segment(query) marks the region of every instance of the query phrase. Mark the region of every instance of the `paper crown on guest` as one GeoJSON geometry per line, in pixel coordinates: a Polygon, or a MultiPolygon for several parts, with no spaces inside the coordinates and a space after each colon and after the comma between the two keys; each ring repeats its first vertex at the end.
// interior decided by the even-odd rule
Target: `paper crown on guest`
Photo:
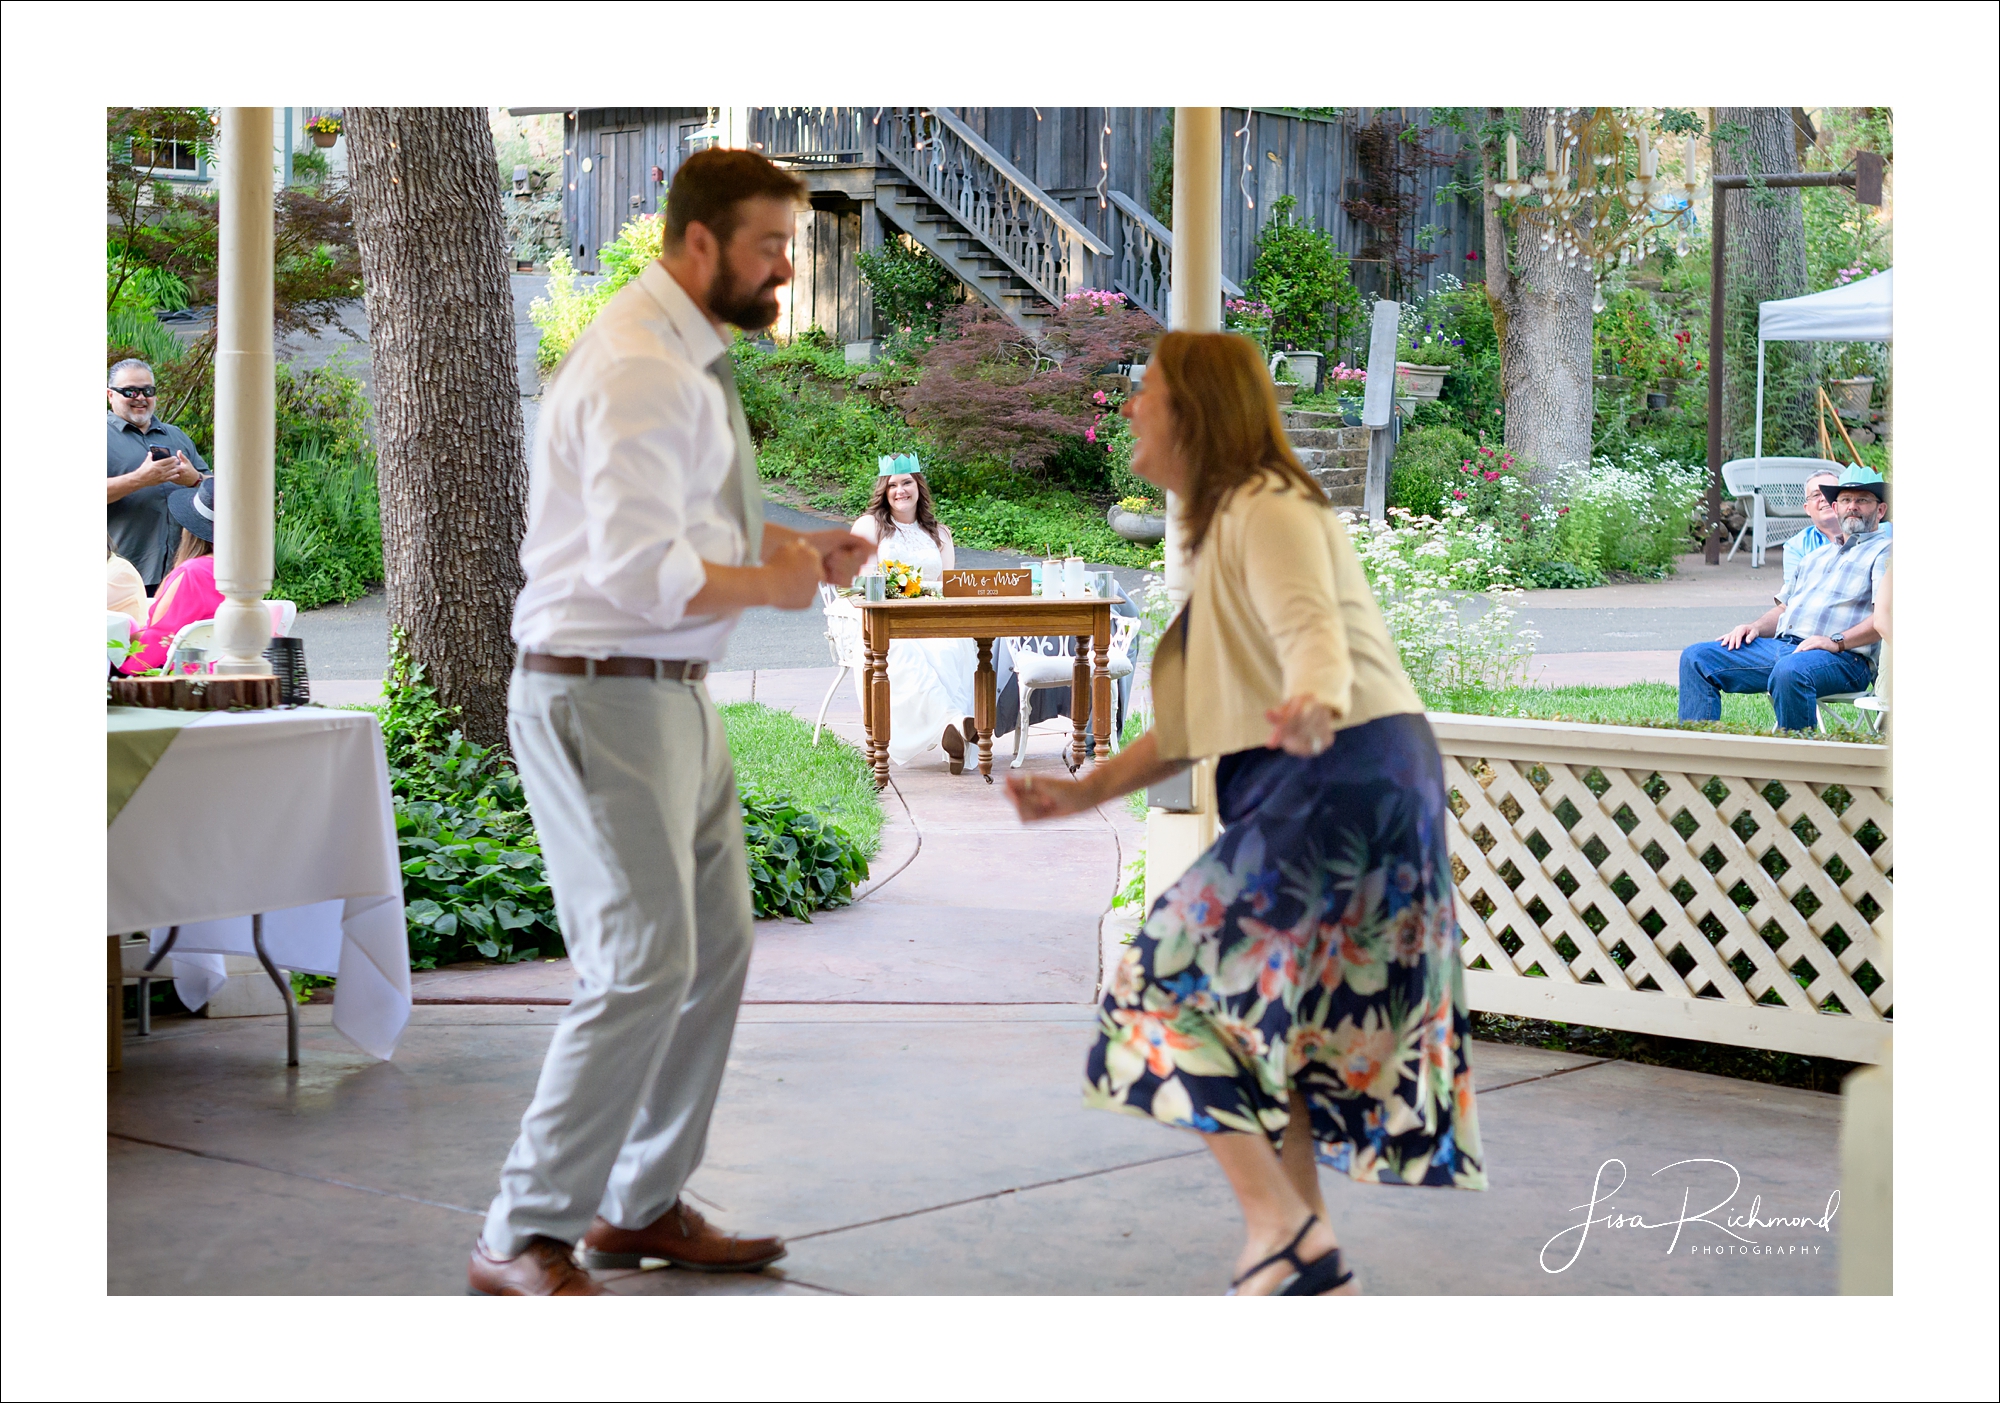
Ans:
{"type": "Polygon", "coordinates": [[[912,475],[920,474],[922,470],[918,457],[914,454],[899,454],[891,456],[887,455],[878,457],[878,477],[907,474],[912,475]]]}

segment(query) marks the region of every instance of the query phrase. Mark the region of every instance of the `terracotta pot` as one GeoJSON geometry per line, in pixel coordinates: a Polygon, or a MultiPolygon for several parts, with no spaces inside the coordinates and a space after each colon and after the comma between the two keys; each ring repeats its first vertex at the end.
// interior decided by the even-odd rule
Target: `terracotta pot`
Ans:
{"type": "Polygon", "coordinates": [[[1864,376],[1850,379],[1837,379],[1826,382],[1841,418],[1863,420],[1867,419],[1875,381],[1873,377],[1864,376]]]}
{"type": "Polygon", "coordinates": [[[313,143],[317,148],[330,148],[335,144],[338,134],[318,131],[313,131],[311,135],[313,143]]]}
{"type": "Polygon", "coordinates": [[[1291,405],[1300,389],[1299,385],[1288,383],[1278,383],[1274,386],[1277,396],[1277,400],[1280,405],[1291,405]]]}
{"type": "Polygon", "coordinates": [[[1420,365],[1397,362],[1396,367],[1401,393],[1406,397],[1418,400],[1436,400],[1440,394],[1445,377],[1449,374],[1451,367],[1444,365],[1420,365]]]}
{"type": "Polygon", "coordinates": [[[1107,522],[1111,529],[1123,539],[1140,544],[1153,544],[1163,541],[1166,533],[1166,521],[1164,516],[1134,513],[1114,503],[1107,512],[1107,522]]]}

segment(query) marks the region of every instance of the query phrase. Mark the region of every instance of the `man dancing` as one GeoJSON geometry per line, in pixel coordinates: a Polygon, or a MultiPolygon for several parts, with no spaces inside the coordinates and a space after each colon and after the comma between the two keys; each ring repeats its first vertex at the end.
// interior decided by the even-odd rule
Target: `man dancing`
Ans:
{"type": "Polygon", "coordinates": [[[785,1255],[780,1238],[723,1235],[680,1197],[700,1160],[738,1009],[754,936],[741,816],[724,728],[701,682],[746,606],[808,607],[820,582],[848,583],[872,546],[840,529],[802,534],[764,523],[753,449],[726,347],[726,324],[756,331],[775,322],[802,183],[758,154],[709,149],[682,164],[667,196],[663,257],[609,301],[567,356],[542,410],[532,462],[529,520],[521,555],[528,580],[514,608],[513,635],[521,654],[510,688],[510,737],[539,834],[576,980],[467,1271],[480,1294],[598,1294],[584,1267],[636,1266],[647,1256],[702,1271],[754,1271],[785,1255]]]}

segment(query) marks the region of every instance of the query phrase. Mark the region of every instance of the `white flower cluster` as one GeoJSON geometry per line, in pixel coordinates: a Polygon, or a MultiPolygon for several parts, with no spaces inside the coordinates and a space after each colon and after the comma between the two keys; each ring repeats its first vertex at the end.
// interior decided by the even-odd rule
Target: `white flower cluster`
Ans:
{"type": "Polygon", "coordinates": [[[1540,634],[1515,625],[1519,592],[1503,559],[1504,549],[1492,522],[1474,522],[1464,505],[1454,505],[1441,520],[1394,508],[1379,528],[1349,512],[1341,514],[1412,683],[1429,704],[1449,705],[1452,697],[1520,685],[1540,634]],[[1476,610],[1478,594],[1490,601],[1483,611],[1476,610]]]}

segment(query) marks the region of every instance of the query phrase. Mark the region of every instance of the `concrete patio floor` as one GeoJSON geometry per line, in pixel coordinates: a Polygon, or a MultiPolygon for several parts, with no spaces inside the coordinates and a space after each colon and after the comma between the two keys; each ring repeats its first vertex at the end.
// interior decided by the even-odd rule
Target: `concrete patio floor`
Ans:
{"type": "MultiPolygon", "coordinates": [[[[876,875],[855,906],[804,923],[764,921],[705,1160],[689,1189],[721,1225],[787,1235],[790,1257],[763,1275],[709,1276],[669,1270],[604,1274],[613,1290],[638,1294],[1209,1294],[1223,1289],[1240,1230],[1228,1189],[1193,1135],[1082,1106],[1080,1066],[1091,1036],[1107,904],[1141,826],[1119,807],[1044,829],[1019,829],[1000,789],[936,764],[897,771],[876,875]]],[[[323,1005],[302,1009],[302,1067],[284,1067],[282,1018],[162,1019],[151,1038],[127,1037],[124,1071],[109,1077],[109,1290],[115,1294],[460,1293],[465,1259],[558,1016],[569,973],[560,961],[419,975],[415,1015],[393,1062],[379,1064],[342,1040],[323,1005]]],[[[1720,1226],[1731,1218],[1821,1218],[1838,1180],[1838,1097],[1535,1049],[1480,1043],[1472,1051],[1492,1187],[1486,1194],[1360,1186],[1325,1176],[1334,1221],[1370,1292],[1386,1294],[1827,1294],[1836,1290],[1839,1226],[1720,1226]],[[1726,1207],[1676,1229],[1606,1224],[1606,1212],[1639,1213],[1649,1225],[1698,1214],[1734,1192],[1726,1207]],[[1580,1244],[1577,1226],[1602,1171],[1596,1226],[1580,1244]]],[[[761,673],[758,700],[813,713],[826,674],[761,673]]],[[[1034,735],[1029,766],[1057,774],[1062,736],[1053,725],[1034,735]]],[[[852,691],[843,688],[831,717],[837,734],[859,737],[852,691]]],[[[748,693],[747,675],[717,676],[717,700],[748,693]]]]}

